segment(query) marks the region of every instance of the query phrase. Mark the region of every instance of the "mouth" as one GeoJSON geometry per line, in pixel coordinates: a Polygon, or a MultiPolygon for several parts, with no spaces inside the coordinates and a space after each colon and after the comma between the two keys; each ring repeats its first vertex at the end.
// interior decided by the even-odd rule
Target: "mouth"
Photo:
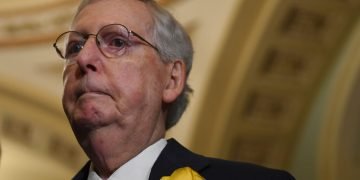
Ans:
{"type": "Polygon", "coordinates": [[[86,96],[90,95],[91,96],[105,96],[103,95],[107,96],[111,96],[103,90],[99,88],[91,87],[86,86],[86,87],[79,88],[75,93],[76,100],[77,99],[78,99],[86,95],[86,96]]]}
{"type": "Polygon", "coordinates": [[[110,95],[102,91],[92,91],[94,90],[90,91],[88,90],[86,91],[80,91],[76,93],[76,98],[78,99],[84,96],[97,96],[101,95],[99,96],[104,96],[104,95],[108,96],[110,95]]]}
{"type": "Polygon", "coordinates": [[[88,77],[84,79],[78,83],[74,93],[76,101],[85,96],[88,97],[94,96],[92,97],[99,96],[107,96],[111,98],[113,98],[109,92],[108,91],[106,87],[101,84],[95,83],[95,81],[90,81],[88,77]]]}

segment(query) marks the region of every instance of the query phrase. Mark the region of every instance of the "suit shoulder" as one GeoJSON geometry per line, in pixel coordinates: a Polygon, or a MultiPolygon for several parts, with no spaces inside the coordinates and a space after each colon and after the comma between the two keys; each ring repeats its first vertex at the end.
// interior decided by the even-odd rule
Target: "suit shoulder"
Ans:
{"type": "Polygon", "coordinates": [[[289,173],[283,170],[273,169],[253,164],[249,163],[241,162],[229,161],[220,159],[212,158],[208,158],[210,164],[204,169],[202,173],[207,180],[216,179],[239,179],[264,180],[294,180],[295,178],[289,173]]]}
{"type": "Polygon", "coordinates": [[[177,168],[189,166],[196,171],[207,180],[220,180],[224,179],[229,180],[236,180],[240,179],[247,180],[294,180],[295,178],[285,171],[281,170],[277,170],[253,164],[241,162],[231,161],[220,159],[208,157],[195,153],[191,151],[184,147],[175,140],[170,138],[167,145],[158,159],[153,168],[152,175],[153,179],[160,179],[158,178],[165,175],[169,175],[177,168]]]}
{"type": "Polygon", "coordinates": [[[89,160],[81,169],[72,179],[73,180],[86,180],[88,176],[91,163],[89,160]]]}

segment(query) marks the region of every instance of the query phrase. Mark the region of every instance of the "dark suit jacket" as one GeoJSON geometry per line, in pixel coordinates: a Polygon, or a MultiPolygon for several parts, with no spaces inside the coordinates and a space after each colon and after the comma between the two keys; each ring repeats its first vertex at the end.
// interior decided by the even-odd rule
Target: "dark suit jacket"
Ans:
{"type": "MultiPolygon", "coordinates": [[[[288,173],[284,171],[271,169],[247,163],[235,162],[206,157],[199,155],[193,153],[181,145],[174,139],[169,139],[168,143],[156,161],[152,168],[149,180],[160,180],[161,177],[170,175],[177,169],[183,167],[190,167],[197,172],[203,177],[207,180],[292,180],[296,179],[288,173]]],[[[72,180],[86,180],[89,172],[90,162],[88,162],[72,180]]]]}

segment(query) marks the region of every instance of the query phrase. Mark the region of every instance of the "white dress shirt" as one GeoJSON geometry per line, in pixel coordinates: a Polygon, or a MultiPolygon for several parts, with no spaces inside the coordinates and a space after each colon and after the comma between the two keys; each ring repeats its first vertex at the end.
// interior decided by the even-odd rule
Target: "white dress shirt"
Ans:
{"type": "MultiPolygon", "coordinates": [[[[150,175],[151,169],[153,165],[163,149],[164,149],[167,143],[168,142],[164,139],[160,139],[155,143],[148,147],[136,156],[126,163],[117,169],[107,180],[148,180],[150,175]]],[[[102,180],[98,174],[94,171],[93,166],[91,166],[89,171],[88,180],[102,180]]]]}

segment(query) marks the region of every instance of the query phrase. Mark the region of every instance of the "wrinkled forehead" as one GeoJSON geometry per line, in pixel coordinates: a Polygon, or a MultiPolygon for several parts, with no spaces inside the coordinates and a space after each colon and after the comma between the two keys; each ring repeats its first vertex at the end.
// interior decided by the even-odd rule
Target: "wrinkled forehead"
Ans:
{"type": "Polygon", "coordinates": [[[134,31],[140,33],[148,31],[152,28],[153,22],[152,14],[147,5],[144,1],[140,0],[84,0],[80,5],[77,13],[73,21],[71,29],[79,31],[88,31],[95,32],[105,25],[110,24],[122,24],[134,31]]]}

